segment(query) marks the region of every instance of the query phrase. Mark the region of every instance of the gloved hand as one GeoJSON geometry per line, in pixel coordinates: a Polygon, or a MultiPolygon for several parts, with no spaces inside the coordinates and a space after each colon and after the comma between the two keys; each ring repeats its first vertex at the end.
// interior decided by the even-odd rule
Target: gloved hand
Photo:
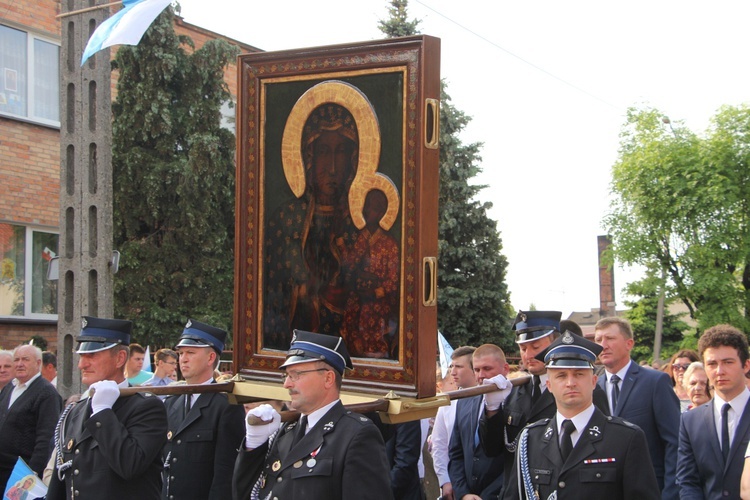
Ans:
{"type": "Polygon", "coordinates": [[[257,448],[264,444],[274,432],[279,429],[281,422],[281,416],[270,404],[263,404],[250,410],[247,415],[245,421],[246,433],[245,442],[245,446],[248,450],[257,448]]]}
{"type": "Polygon", "coordinates": [[[119,388],[116,382],[108,380],[104,380],[92,384],[89,389],[93,394],[91,401],[92,411],[92,415],[106,409],[111,409],[119,396],[119,388]]]}
{"type": "Polygon", "coordinates": [[[512,389],[511,383],[502,375],[497,375],[491,378],[483,380],[483,385],[489,385],[494,384],[500,390],[484,394],[484,398],[485,408],[490,411],[494,411],[498,410],[503,402],[508,396],[512,389]]]}

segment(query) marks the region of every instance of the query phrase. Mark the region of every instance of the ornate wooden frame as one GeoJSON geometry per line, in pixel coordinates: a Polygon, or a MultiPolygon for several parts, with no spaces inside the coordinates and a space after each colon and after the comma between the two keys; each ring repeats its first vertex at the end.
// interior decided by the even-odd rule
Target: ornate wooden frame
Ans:
{"type": "Polygon", "coordinates": [[[299,199],[306,187],[300,146],[304,122],[316,105],[331,102],[342,106],[352,113],[358,129],[359,163],[347,197],[352,222],[360,230],[364,224],[362,213],[366,191],[375,187],[387,194],[388,208],[379,225],[392,236],[400,251],[398,344],[397,359],[353,358],[355,370],[344,377],[344,389],[383,394],[389,390],[411,397],[432,397],[435,392],[435,365],[437,341],[436,278],[438,196],[439,38],[421,36],[279,52],[246,54],[239,57],[239,90],[237,114],[237,176],[236,209],[234,366],[243,377],[258,380],[276,379],[288,345],[274,345],[270,337],[263,338],[265,237],[273,204],[283,205],[291,192],[299,199]]]}

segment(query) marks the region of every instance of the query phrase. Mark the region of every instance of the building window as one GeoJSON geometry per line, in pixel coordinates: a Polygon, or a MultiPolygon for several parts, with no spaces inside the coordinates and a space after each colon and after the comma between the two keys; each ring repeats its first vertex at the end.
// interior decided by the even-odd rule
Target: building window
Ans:
{"type": "Polygon", "coordinates": [[[33,121],[55,126],[59,126],[59,47],[57,43],[30,33],[6,26],[0,24],[0,114],[24,118],[33,121]]]}
{"type": "Polygon", "coordinates": [[[34,229],[29,227],[4,223],[0,223],[0,317],[23,317],[45,319],[57,319],[57,281],[47,281],[47,272],[50,259],[56,255],[58,246],[58,234],[34,229]]]}

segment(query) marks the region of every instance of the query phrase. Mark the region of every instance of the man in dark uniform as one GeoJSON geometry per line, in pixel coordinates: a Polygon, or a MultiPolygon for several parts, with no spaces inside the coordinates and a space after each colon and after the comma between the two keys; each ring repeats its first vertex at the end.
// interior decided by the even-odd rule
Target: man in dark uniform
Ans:
{"type": "Polygon", "coordinates": [[[159,399],[149,394],[138,394],[120,398],[119,389],[129,386],[124,375],[132,326],[130,321],[84,317],[82,329],[78,338],[80,359],[78,364],[84,384],[90,387],[78,402],[70,405],[63,411],[55,433],[56,458],[47,499],[104,499],[109,500],[156,499],[160,498],[162,465],[160,452],[166,440],[167,420],[164,406],[159,399]]]}
{"type": "Polygon", "coordinates": [[[343,338],[295,330],[285,362],[280,366],[283,370],[284,386],[290,391],[291,407],[302,414],[300,420],[279,426],[280,416],[270,405],[262,405],[250,411],[246,423],[246,434],[235,467],[233,493],[236,500],[250,499],[254,486],[259,499],[271,498],[316,500],[357,499],[391,499],[390,470],[381,433],[371,420],[344,408],[339,398],[343,373],[346,368],[353,369],[343,338]],[[260,423],[252,426],[256,418],[260,423]]]}
{"type": "MultiPolygon", "coordinates": [[[[237,445],[242,440],[244,411],[242,406],[230,404],[225,393],[205,393],[201,394],[171,396],[165,400],[169,424],[168,441],[164,449],[164,482],[162,498],[166,500],[194,498],[221,500],[231,498],[232,477],[237,445]]],[[[181,372],[188,384],[212,384],[214,371],[218,364],[227,334],[224,330],[190,319],[187,323],[176,347],[178,352],[181,372]]]]}
{"type": "MultiPolygon", "coordinates": [[[[516,439],[526,425],[542,419],[554,416],[556,410],[555,399],[545,386],[548,376],[545,363],[535,357],[547,348],[560,334],[560,320],[562,313],[558,311],[519,311],[513,325],[523,364],[528,373],[532,375],[532,381],[528,384],[515,386],[499,412],[486,412],[480,422],[480,439],[486,452],[490,456],[503,455],[506,484],[509,479],[517,444],[516,439]]],[[[608,416],[609,408],[605,392],[597,387],[594,393],[594,404],[608,416]]]]}
{"type": "Polygon", "coordinates": [[[649,455],[645,436],[639,428],[617,417],[606,416],[593,403],[593,393],[598,380],[593,371],[594,363],[601,350],[601,346],[567,331],[536,358],[546,364],[549,375],[546,385],[556,401],[557,409],[555,416],[531,424],[521,433],[511,480],[506,486],[504,499],[579,499],[583,498],[615,500],[619,499],[658,500],[661,496],[649,455]]]}

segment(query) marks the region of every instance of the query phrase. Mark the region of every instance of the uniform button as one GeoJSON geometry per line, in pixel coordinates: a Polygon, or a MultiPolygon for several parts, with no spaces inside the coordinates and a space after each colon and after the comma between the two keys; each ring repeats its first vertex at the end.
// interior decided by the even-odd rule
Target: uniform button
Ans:
{"type": "Polygon", "coordinates": [[[601,473],[597,473],[596,476],[597,478],[601,478],[601,473]]]}
{"type": "Polygon", "coordinates": [[[727,497],[731,494],[726,490],[722,492],[722,495],[725,497],[727,497]]]}
{"type": "Polygon", "coordinates": [[[177,462],[177,458],[175,457],[173,458],[172,459],[172,463],[176,463],[177,462]]]}
{"type": "Polygon", "coordinates": [[[75,452],[76,455],[80,453],[80,450],[78,449],[76,449],[75,452]]]}
{"type": "Polygon", "coordinates": [[[535,479],[537,479],[538,481],[539,477],[538,475],[537,475],[535,475],[535,479]]]}
{"type": "Polygon", "coordinates": [[[197,433],[196,438],[200,438],[200,434],[198,434],[197,433]]]}
{"type": "Polygon", "coordinates": [[[559,488],[564,488],[566,487],[566,483],[564,481],[560,481],[558,484],[559,488]]]}
{"type": "Polygon", "coordinates": [[[96,427],[99,428],[100,428],[102,424],[100,424],[102,423],[97,421],[95,424],[96,427]]]}
{"type": "Polygon", "coordinates": [[[282,482],[282,478],[280,475],[277,479],[277,482],[282,482]]]}
{"type": "Polygon", "coordinates": [[[79,475],[79,471],[80,470],[76,469],[73,471],[74,475],[79,475]]]}
{"type": "Polygon", "coordinates": [[[175,442],[179,445],[181,444],[181,440],[179,439],[175,442]]]}
{"type": "Polygon", "coordinates": [[[478,457],[474,457],[473,460],[474,462],[478,462],[479,460],[479,458],[478,457]]]}
{"type": "Polygon", "coordinates": [[[174,495],[170,495],[169,498],[170,500],[174,500],[174,495]]]}
{"type": "Polygon", "coordinates": [[[79,491],[77,490],[74,491],[74,496],[79,496],[79,491]]]}
{"type": "Polygon", "coordinates": [[[175,477],[176,476],[170,476],[170,481],[174,481],[175,477]]]}

